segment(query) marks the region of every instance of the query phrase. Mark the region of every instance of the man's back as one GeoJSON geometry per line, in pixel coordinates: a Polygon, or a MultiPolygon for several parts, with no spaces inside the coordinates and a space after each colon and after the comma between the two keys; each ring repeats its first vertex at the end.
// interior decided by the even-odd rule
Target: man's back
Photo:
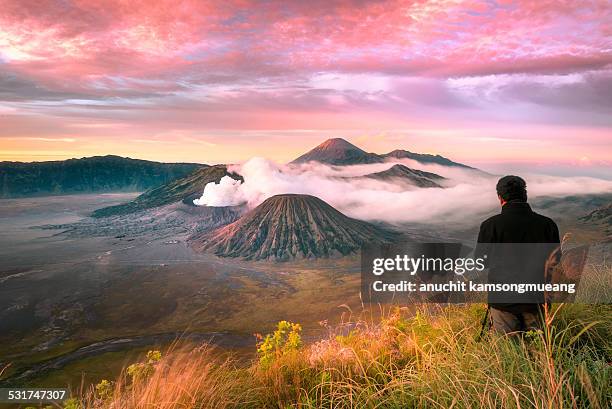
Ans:
{"type": "Polygon", "coordinates": [[[501,213],[491,217],[481,224],[478,240],[479,243],[559,243],[559,231],[557,225],[552,219],[534,212],[532,210],[528,203],[522,202],[508,202],[502,208],[501,213]]]}
{"type": "MultiPolygon", "coordinates": [[[[504,204],[500,214],[491,217],[482,223],[479,234],[477,251],[480,257],[484,254],[488,255],[488,265],[489,269],[488,278],[489,283],[501,284],[546,283],[545,270],[546,261],[559,242],[559,233],[557,225],[552,219],[533,212],[528,203],[517,201],[512,201],[504,204]]],[[[488,298],[490,306],[499,310],[518,313],[528,311],[535,311],[540,304],[544,303],[544,294],[540,292],[529,292],[518,294],[511,292],[490,293],[488,298]]]]}
{"type": "MultiPolygon", "coordinates": [[[[481,224],[475,256],[487,258],[488,272],[488,282],[500,288],[518,288],[519,286],[543,284],[549,280],[547,269],[550,265],[551,256],[558,257],[559,230],[554,221],[549,218],[533,212],[527,201],[527,188],[525,180],[517,176],[509,175],[501,178],[496,185],[496,191],[502,208],[501,213],[486,220],[481,224]]],[[[488,296],[492,325],[497,332],[510,333],[537,328],[541,322],[539,318],[540,308],[545,302],[545,293],[540,291],[509,291],[489,292],[488,296]]]]}

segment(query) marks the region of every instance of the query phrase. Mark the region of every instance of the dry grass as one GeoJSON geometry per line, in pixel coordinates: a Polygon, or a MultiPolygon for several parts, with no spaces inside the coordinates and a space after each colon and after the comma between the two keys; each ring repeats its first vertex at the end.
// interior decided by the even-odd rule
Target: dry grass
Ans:
{"type": "MultiPolygon", "coordinates": [[[[330,330],[327,338],[308,346],[286,352],[264,367],[257,360],[243,367],[230,359],[222,359],[208,347],[166,352],[150,375],[132,379],[125,373],[113,384],[111,392],[104,396],[93,388],[83,397],[82,406],[94,408],[396,408],[608,408],[612,399],[612,348],[612,305],[555,305],[546,315],[546,325],[543,331],[513,338],[488,334],[479,341],[480,322],[485,309],[484,305],[440,306],[421,306],[417,312],[394,308],[381,312],[376,320],[369,315],[348,316],[345,323],[330,330]]],[[[610,274],[609,267],[599,272],[610,274]]]]}
{"type": "Polygon", "coordinates": [[[585,267],[578,289],[576,296],[576,302],[583,303],[610,303],[612,296],[612,265],[609,264],[609,259],[603,263],[594,264],[590,264],[585,267]]]}
{"type": "Polygon", "coordinates": [[[248,404],[250,393],[244,377],[239,375],[242,370],[234,365],[229,359],[219,359],[211,348],[205,346],[188,350],[171,348],[160,361],[151,366],[155,368],[149,376],[131,377],[126,370],[107,390],[101,391],[92,386],[85,396],[83,406],[90,408],[157,408],[161,409],[180,408],[220,408],[241,407],[248,404]]]}

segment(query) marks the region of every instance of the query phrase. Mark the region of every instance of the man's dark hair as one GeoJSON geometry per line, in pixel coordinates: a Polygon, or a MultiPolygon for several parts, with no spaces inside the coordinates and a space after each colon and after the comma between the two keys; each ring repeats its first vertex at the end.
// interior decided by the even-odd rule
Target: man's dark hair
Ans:
{"type": "Polygon", "coordinates": [[[527,195],[526,184],[525,180],[520,177],[512,175],[508,175],[501,178],[498,182],[496,186],[496,190],[498,195],[504,200],[508,202],[511,201],[516,201],[527,202],[527,195]]]}

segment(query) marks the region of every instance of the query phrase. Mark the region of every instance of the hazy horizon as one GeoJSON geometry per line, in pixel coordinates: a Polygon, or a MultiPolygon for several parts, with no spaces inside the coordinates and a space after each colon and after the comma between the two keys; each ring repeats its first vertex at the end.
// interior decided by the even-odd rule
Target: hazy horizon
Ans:
{"type": "MultiPolygon", "coordinates": [[[[452,155],[447,158],[495,175],[510,174],[537,174],[555,176],[572,176],[589,177],[612,180],[612,166],[606,163],[595,164],[579,160],[566,163],[544,163],[488,161],[485,159],[462,162],[452,155]]],[[[55,159],[7,160],[6,161],[29,163],[73,159],[80,159],[95,156],[119,156],[132,159],[158,161],[168,163],[195,163],[207,165],[228,164],[242,164],[258,156],[250,157],[244,160],[234,160],[219,162],[190,161],[166,159],[159,159],[150,157],[130,156],[113,153],[106,153],[102,152],[89,156],[68,156],[55,159]]],[[[275,161],[279,164],[288,163],[307,151],[297,152],[287,160],[283,161],[275,161]]],[[[397,147],[386,151],[372,152],[379,154],[387,153],[395,149],[411,150],[409,148],[397,147]]],[[[441,154],[438,152],[414,152],[424,154],[441,154]]],[[[424,165],[415,163],[413,167],[421,169],[424,165]]],[[[264,156],[259,157],[270,159],[264,156]]]]}

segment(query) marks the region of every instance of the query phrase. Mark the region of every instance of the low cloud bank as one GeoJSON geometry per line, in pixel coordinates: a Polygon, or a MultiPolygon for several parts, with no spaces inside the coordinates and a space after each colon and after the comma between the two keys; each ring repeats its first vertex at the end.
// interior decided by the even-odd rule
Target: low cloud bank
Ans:
{"type": "MultiPolygon", "coordinates": [[[[229,170],[240,173],[246,182],[241,183],[226,176],[218,184],[210,183],[205,187],[201,198],[194,200],[195,205],[228,206],[247,203],[249,207],[255,207],[267,198],[277,194],[289,193],[308,194],[319,197],[347,215],[364,220],[389,222],[394,224],[408,222],[433,223],[468,223],[488,212],[494,211],[498,205],[495,188],[498,177],[474,170],[434,165],[426,165],[410,160],[403,160],[386,163],[337,167],[314,163],[295,165],[282,165],[263,158],[254,158],[242,164],[231,166],[229,170]],[[396,163],[400,163],[409,167],[439,174],[447,179],[443,184],[445,188],[422,188],[410,187],[395,181],[382,181],[360,177],[368,174],[386,170],[396,163]]],[[[559,177],[530,174],[521,174],[527,181],[530,200],[542,196],[563,196],[612,192],[612,182],[588,177],[559,177]]]]}

